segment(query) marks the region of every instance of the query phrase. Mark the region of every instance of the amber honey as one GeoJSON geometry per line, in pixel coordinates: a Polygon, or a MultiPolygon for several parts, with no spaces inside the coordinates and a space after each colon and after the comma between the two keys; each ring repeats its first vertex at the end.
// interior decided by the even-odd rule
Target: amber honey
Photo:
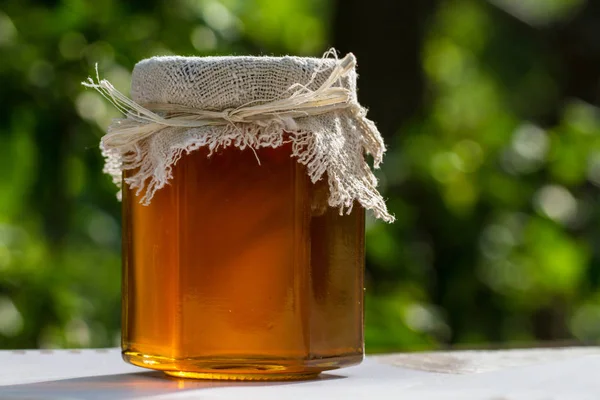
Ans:
{"type": "Polygon", "coordinates": [[[225,379],[298,379],[311,377],[323,371],[361,362],[363,354],[363,306],[364,210],[357,206],[350,215],[340,216],[338,210],[327,206],[327,182],[312,185],[303,166],[290,156],[290,146],[273,149],[243,150],[231,147],[210,156],[202,149],[183,156],[174,167],[171,184],[157,191],[149,206],[143,206],[132,191],[124,188],[123,207],[123,356],[131,363],[182,377],[225,379]]]}

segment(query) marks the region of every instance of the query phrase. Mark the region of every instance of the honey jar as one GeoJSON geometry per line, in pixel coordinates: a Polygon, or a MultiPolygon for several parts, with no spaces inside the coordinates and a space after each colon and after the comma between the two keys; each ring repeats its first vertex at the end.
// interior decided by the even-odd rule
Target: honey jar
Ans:
{"type": "Polygon", "coordinates": [[[372,154],[377,165],[385,149],[380,134],[356,100],[355,58],[350,54],[344,58],[254,57],[157,57],[139,62],[133,70],[131,100],[120,93],[107,80],[89,81],[83,84],[99,90],[125,114],[125,118],[114,121],[100,145],[107,160],[105,169],[122,188],[123,230],[122,350],[125,361],[183,378],[258,380],[307,379],[325,371],[359,363],[363,357],[363,295],[365,210],[371,210],[378,219],[393,220],[375,186],[377,182],[365,160],[365,153],[372,154]]]}

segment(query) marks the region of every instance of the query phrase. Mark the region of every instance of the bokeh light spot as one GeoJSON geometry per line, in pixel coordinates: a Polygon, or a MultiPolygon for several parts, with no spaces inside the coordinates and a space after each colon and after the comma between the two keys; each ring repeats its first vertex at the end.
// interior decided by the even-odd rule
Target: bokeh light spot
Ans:
{"type": "Polygon", "coordinates": [[[53,81],[54,77],[54,70],[53,66],[49,63],[43,60],[39,60],[35,62],[30,66],[28,77],[30,82],[34,85],[40,87],[46,87],[53,81]]]}
{"type": "Polygon", "coordinates": [[[18,334],[22,331],[23,327],[23,319],[19,311],[9,297],[0,297],[0,334],[10,337],[14,336],[18,334]]]}
{"type": "Polygon", "coordinates": [[[568,224],[576,219],[578,206],[577,201],[571,193],[565,187],[558,185],[546,185],[539,190],[535,196],[535,204],[539,212],[557,222],[564,224],[568,224]]]}
{"type": "Polygon", "coordinates": [[[17,36],[17,31],[12,21],[9,16],[4,13],[0,11],[0,47],[9,45],[14,42],[17,36]]]}
{"type": "Polygon", "coordinates": [[[59,50],[61,54],[65,59],[69,60],[73,60],[80,59],[87,44],[87,40],[81,33],[77,32],[70,32],[63,35],[59,43],[59,50]]]}
{"type": "Polygon", "coordinates": [[[195,49],[199,51],[209,51],[215,49],[217,45],[217,38],[213,31],[209,28],[204,26],[198,26],[191,32],[190,38],[191,42],[195,49]]]}

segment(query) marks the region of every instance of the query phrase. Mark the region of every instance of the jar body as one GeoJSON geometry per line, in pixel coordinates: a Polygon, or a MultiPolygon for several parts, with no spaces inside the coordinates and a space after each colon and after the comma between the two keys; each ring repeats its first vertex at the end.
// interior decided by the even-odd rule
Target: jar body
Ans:
{"type": "Polygon", "coordinates": [[[327,206],[327,183],[312,185],[304,168],[292,157],[290,145],[274,149],[245,150],[229,147],[209,157],[203,148],[185,155],[174,166],[171,184],[157,191],[149,206],[140,205],[135,193],[123,185],[123,316],[122,347],[124,359],[138,366],[161,370],[180,377],[220,379],[289,379],[311,377],[323,371],[359,363],[363,356],[364,209],[356,207],[350,215],[339,215],[339,210],[327,206]]]}

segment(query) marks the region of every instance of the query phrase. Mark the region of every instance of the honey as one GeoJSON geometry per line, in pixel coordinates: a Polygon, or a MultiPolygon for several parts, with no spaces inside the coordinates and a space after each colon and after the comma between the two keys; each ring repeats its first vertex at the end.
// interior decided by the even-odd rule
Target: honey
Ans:
{"type": "Polygon", "coordinates": [[[340,215],[339,210],[327,206],[328,187],[326,176],[316,184],[311,183],[304,166],[291,157],[291,145],[276,148],[246,149],[227,147],[209,156],[205,147],[185,155],[173,166],[171,183],[157,191],[149,205],[141,205],[134,191],[123,185],[123,324],[122,345],[124,359],[136,365],[156,369],[180,377],[253,380],[310,378],[320,372],[359,363],[363,356],[364,210],[356,204],[350,215],[340,215]]]}

